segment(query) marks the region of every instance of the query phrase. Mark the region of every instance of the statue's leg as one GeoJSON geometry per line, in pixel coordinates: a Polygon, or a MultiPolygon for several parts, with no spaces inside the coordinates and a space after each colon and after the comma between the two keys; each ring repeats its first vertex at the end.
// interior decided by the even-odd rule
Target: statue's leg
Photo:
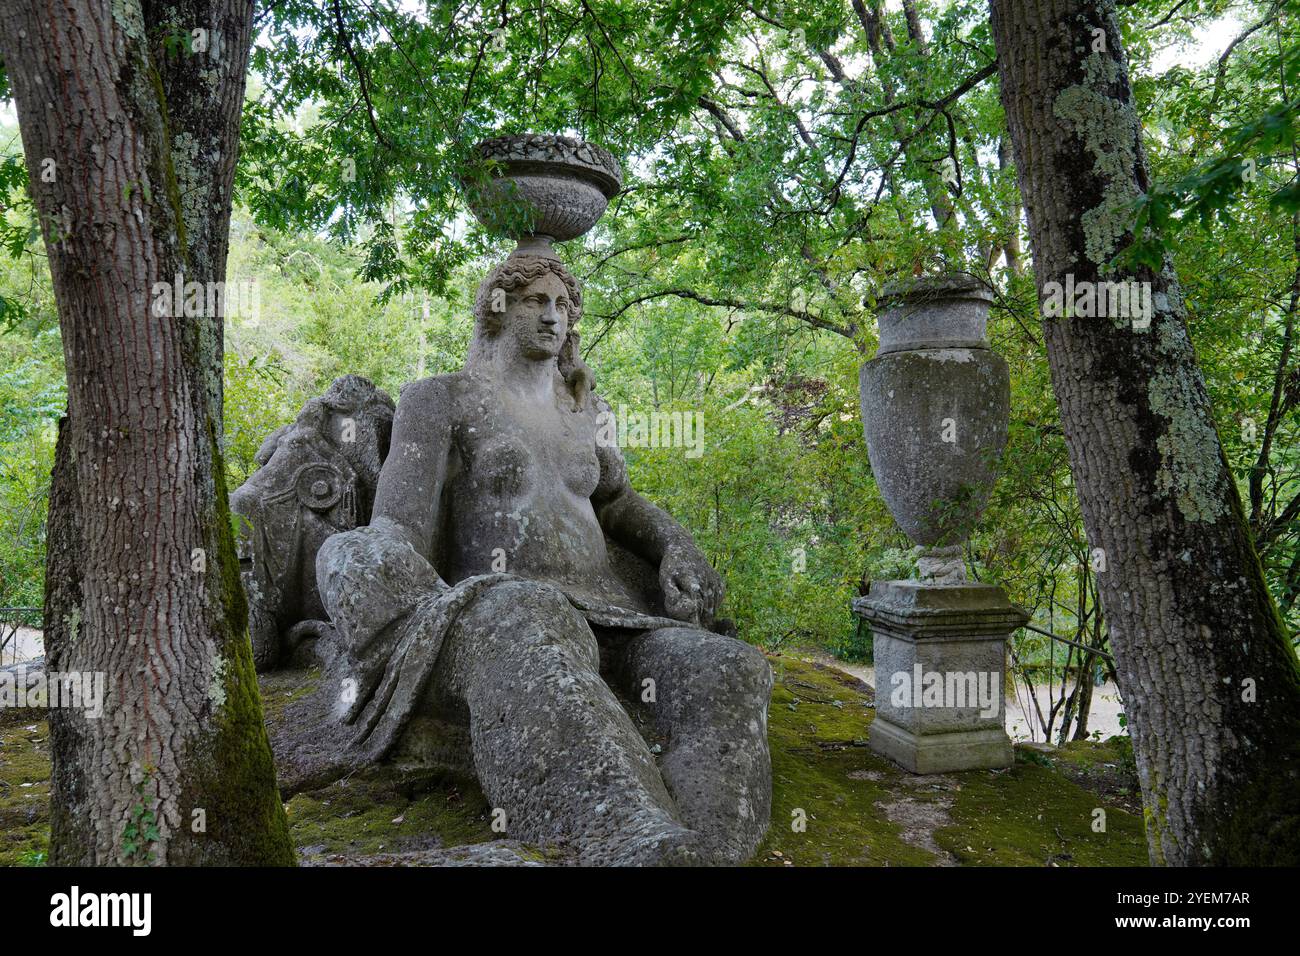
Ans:
{"type": "Polygon", "coordinates": [[[690,628],[662,628],[607,645],[615,678],[628,698],[639,701],[656,734],[667,742],[658,766],[685,824],[702,834],[704,850],[711,861],[733,863],[749,858],[761,841],[769,824],[771,809],[771,766],[767,738],[767,709],[772,687],[771,669],[760,650],[737,639],[690,628]]]}
{"type": "Polygon", "coordinates": [[[492,808],[504,811],[507,835],[530,843],[566,842],[577,848],[582,864],[697,863],[699,835],[683,826],[647,746],[599,673],[597,642],[585,620],[556,588],[532,582],[507,582],[487,590],[461,616],[446,638],[434,678],[434,695],[468,713],[475,768],[492,808]]]}

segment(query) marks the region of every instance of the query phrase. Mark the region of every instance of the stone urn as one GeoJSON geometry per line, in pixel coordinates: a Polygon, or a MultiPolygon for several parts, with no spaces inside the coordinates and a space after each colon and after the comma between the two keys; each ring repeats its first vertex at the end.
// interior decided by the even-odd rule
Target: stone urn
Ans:
{"type": "Polygon", "coordinates": [[[1008,363],[990,349],[985,333],[992,295],[974,277],[951,275],[892,284],[883,291],[879,316],[879,347],[875,357],[863,365],[860,374],[861,411],[870,464],[881,494],[899,526],[920,549],[921,580],[957,583],[965,579],[962,547],[987,504],[1006,439],[1010,400],[1008,363]]]}
{"type": "Polygon", "coordinates": [[[622,171],[612,154],[597,145],[558,135],[524,134],[500,136],[482,141],[474,147],[474,160],[462,178],[471,210],[482,225],[491,232],[520,240],[518,251],[553,256],[550,243],[577,238],[591,229],[603,214],[609,202],[621,189],[622,171]]]}
{"type": "Polygon", "coordinates": [[[1007,436],[1010,398],[1008,364],[990,349],[985,332],[992,297],[976,280],[962,276],[944,276],[885,287],[879,319],[879,350],[860,372],[861,409],[869,457],[878,486],[897,523],[919,547],[919,580],[874,582],[852,609],[873,627],[878,706],[869,731],[869,746],[913,772],[924,774],[1011,766],[1013,753],[1005,728],[1005,640],[1029,617],[995,585],[966,581],[963,546],[987,503],[1007,436]]]}

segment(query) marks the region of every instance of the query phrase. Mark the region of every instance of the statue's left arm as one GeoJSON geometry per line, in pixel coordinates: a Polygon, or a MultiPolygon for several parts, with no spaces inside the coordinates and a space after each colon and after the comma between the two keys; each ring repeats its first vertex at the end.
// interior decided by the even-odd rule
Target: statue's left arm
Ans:
{"type": "MultiPolygon", "coordinates": [[[[707,627],[713,621],[724,592],[722,579],[696,545],[690,533],[668,514],[642,497],[631,487],[624,458],[617,446],[597,444],[601,473],[600,482],[592,498],[592,503],[603,530],[617,542],[658,568],[666,612],[675,619],[707,627]]],[[[608,409],[598,398],[599,407],[608,409]]]]}

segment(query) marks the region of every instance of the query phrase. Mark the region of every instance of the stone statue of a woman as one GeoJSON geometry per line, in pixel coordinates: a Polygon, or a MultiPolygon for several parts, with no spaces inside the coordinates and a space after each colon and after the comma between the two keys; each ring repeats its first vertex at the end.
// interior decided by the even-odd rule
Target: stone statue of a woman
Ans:
{"type": "Polygon", "coordinates": [[[723,583],[680,524],[632,490],[620,450],[598,441],[603,404],[575,347],[582,300],[577,283],[547,248],[519,251],[490,273],[477,292],[474,339],[462,371],[415,381],[402,391],[369,526],[335,535],[321,549],[317,562],[319,590],[332,622],[330,681],[339,694],[338,718],[351,729],[351,751],[367,760],[383,758],[417,713],[436,713],[469,726],[474,766],[486,795],[505,820],[507,836],[531,842],[570,843],[584,863],[737,862],[752,854],[769,824],[772,782],[765,726],[772,673],[762,653],[738,639],[711,631],[723,583]],[[653,753],[615,691],[646,723],[653,753]]]}

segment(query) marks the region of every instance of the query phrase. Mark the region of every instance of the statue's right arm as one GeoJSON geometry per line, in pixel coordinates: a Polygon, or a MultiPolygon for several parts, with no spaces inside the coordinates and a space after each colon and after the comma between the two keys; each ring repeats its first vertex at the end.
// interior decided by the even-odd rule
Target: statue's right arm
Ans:
{"type": "Polygon", "coordinates": [[[378,481],[371,525],[404,538],[416,552],[432,563],[441,496],[452,446],[452,404],[448,384],[437,378],[426,378],[408,385],[401,394],[395,414],[390,448],[378,481]]]}

